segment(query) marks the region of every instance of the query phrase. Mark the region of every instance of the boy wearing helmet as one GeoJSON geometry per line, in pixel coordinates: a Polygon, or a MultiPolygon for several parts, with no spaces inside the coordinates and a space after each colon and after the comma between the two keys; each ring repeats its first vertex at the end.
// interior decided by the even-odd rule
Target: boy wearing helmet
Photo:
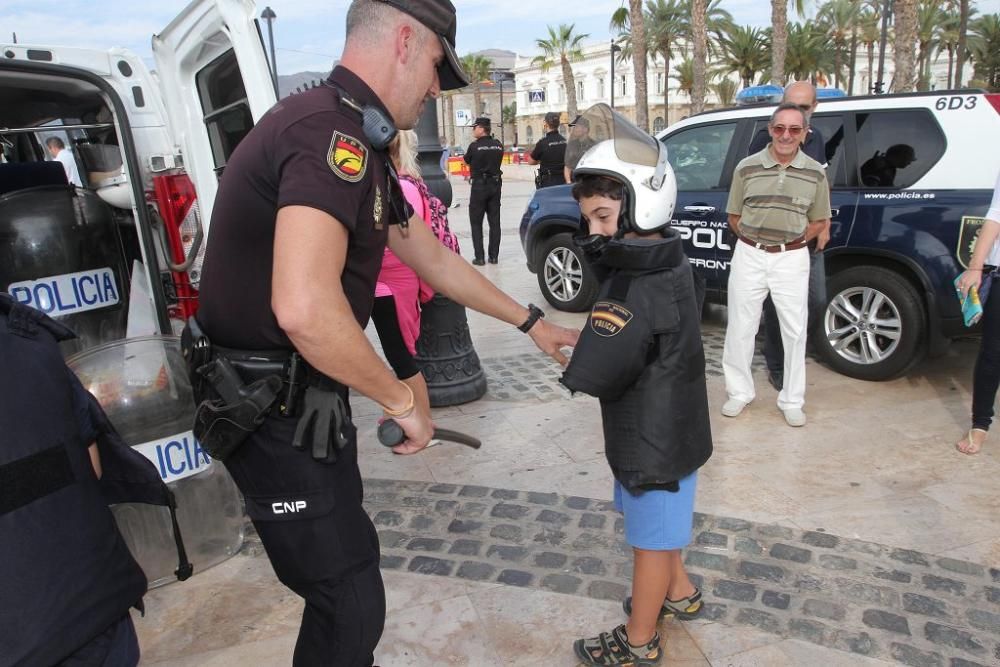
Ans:
{"type": "Polygon", "coordinates": [[[689,581],[680,552],[691,540],[696,470],[710,458],[712,447],[700,322],[701,299],[679,235],[668,227],[676,197],[676,185],[663,145],[602,104],[585,112],[597,144],[581,158],[574,171],[573,193],[581,209],[581,230],[576,239],[601,281],[599,295],[562,381],[572,392],[580,391],[600,398],[606,456],[615,478],[614,501],[624,515],[625,536],[635,555],[632,595],[623,602],[629,621],[593,638],[576,640],[574,650],[580,660],[591,665],[658,665],[663,653],[656,628],[658,619],[671,614],[683,619],[695,618],[702,609],[701,592],[689,581]]]}

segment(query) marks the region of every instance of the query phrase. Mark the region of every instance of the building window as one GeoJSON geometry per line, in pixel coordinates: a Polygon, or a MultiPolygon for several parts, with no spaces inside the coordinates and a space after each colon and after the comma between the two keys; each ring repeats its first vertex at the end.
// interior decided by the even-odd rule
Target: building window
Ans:
{"type": "Polygon", "coordinates": [[[534,134],[532,126],[528,125],[525,130],[525,133],[527,144],[530,145],[534,142],[534,134]]]}
{"type": "Polygon", "coordinates": [[[656,72],[656,94],[663,95],[664,91],[664,72],[656,72]]]}
{"type": "Polygon", "coordinates": [[[560,83],[558,86],[558,91],[557,102],[561,103],[565,102],[566,98],[566,93],[565,84],[560,83]]]}
{"type": "Polygon", "coordinates": [[[576,81],[576,94],[578,100],[585,100],[585,86],[583,81],[576,81]]]}
{"type": "Polygon", "coordinates": [[[605,97],[605,81],[603,77],[599,77],[597,80],[597,98],[601,99],[605,97]]]}
{"type": "Polygon", "coordinates": [[[657,117],[654,119],[653,126],[653,130],[654,134],[658,133],[664,129],[665,123],[663,117],[657,117]]]}
{"type": "Polygon", "coordinates": [[[627,82],[626,75],[620,75],[618,78],[618,94],[623,97],[627,95],[627,82]]]}

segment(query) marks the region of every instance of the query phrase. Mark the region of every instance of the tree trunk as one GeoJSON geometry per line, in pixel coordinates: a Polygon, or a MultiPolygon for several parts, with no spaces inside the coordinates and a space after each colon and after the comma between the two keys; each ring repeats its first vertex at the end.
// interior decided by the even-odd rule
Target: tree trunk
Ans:
{"type": "Polygon", "coordinates": [[[474,109],[472,114],[473,118],[479,117],[483,113],[482,104],[482,96],[480,86],[478,82],[474,84],[474,109]]]}
{"type": "Polygon", "coordinates": [[[842,52],[839,44],[835,43],[834,62],[835,67],[834,78],[834,86],[839,89],[840,86],[841,64],[841,58],[842,52]]]}
{"type": "Polygon", "coordinates": [[[564,85],[566,89],[567,107],[568,122],[572,122],[578,114],[578,104],[576,94],[575,81],[571,65],[567,57],[564,54],[561,58],[561,65],[563,76],[564,85]]]}
{"type": "Polygon", "coordinates": [[[692,113],[701,113],[704,109],[706,85],[706,69],[707,51],[706,0],[691,0],[692,15],[691,24],[693,47],[693,79],[691,95],[692,113]]]}
{"type": "Polygon", "coordinates": [[[869,43],[867,47],[868,71],[867,69],[868,77],[868,94],[872,94],[874,91],[874,79],[873,81],[874,73],[874,43],[869,43]]]}
{"type": "Polygon", "coordinates": [[[960,0],[960,16],[959,33],[955,66],[954,87],[959,89],[963,87],[962,77],[965,57],[969,12],[969,0],[960,0]]]}
{"type": "Polygon", "coordinates": [[[894,83],[894,93],[913,92],[915,79],[914,58],[916,49],[917,23],[917,0],[896,0],[894,5],[895,19],[895,38],[893,49],[895,62],[894,83]]]}
{"type": "Polygon", "coordinates": [[[668,51],[664,58],[665,62],[664,77],[664,89],[663,93],[664,97],[664,125],[669,127],[669,92],[669,66],[670,60],[668,51]]]}
{"type": "Polygon", "coordinates": [[[857,31],[856,26],[852,26],[850,45],[849,67],[848,88],[847,95],[854,95],[854,87],[857,45],[857,31]]]}
{"type": "Polygon", "coordinates": [[[953,88],[953,76],[954,56],[954,52],[950,47],[948,50],[948,65],[947,86],[948,90],[953,88]]]}
{"type": "Polygon", "coordinates": [[[635,81],[635,111],[636,125],[645,132],[649,132],[647,70],[648,60],[645,21],[642,0],[629,0],[634,75],[635,81]]]}
{"type": "Polygon", "coordinates": [[[786,78],[784,73],[787,47],[787,0],[771,0],[772,14],[772,45],[771,80],[774,85],[784,86],[786,78]]]}

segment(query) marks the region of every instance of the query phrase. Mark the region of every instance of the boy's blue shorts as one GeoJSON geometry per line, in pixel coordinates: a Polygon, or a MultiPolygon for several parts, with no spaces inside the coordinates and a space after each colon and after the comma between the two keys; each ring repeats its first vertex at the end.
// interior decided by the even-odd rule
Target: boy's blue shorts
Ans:
{"type": "Polygon", "coordinates": [[[671,550],[685,548],[691,541],[693,518],[693,509],[697,478],[696,471],[679,481],[680,491],[652,490],[633,495],[616,480],[614,484],[614,502],[617,509],[623,513],[626,541],[631,547],[648,550],[671,550]]]}

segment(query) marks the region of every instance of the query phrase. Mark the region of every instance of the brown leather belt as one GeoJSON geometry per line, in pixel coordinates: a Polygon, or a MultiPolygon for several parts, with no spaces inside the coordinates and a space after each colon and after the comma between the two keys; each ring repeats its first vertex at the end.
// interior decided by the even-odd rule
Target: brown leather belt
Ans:
{"type": "Polygon", "coordinates": [[[768,245],[754,241],[742,235],[737,235],[739,240],[760,250],[770,253],[777,253],[786,251],[799,249],[807,246],[808,242],[803,236],[783,244],[768,245]]]}

